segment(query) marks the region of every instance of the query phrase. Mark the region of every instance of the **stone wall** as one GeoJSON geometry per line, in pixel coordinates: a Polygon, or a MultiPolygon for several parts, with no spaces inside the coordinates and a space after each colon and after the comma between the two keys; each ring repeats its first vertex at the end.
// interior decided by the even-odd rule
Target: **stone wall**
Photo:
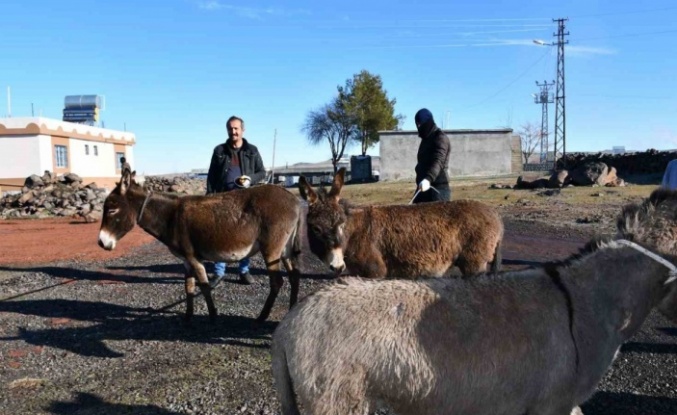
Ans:
{"type": "Polygon", "coordinates": [[[585,153],[568,153],[564,159],[558,160],[558,169],[566,169],[571,170],[579,166],[592,162],[601,162],[616,169],[619,176],[633,175],[638,174],[659,174],[664,172],[669,161],[677,158],[677,152],[673,151],[659,151],[654,149],[650,149],[644,152],[620,154],[596,153],[595,154],[585,153]]]}

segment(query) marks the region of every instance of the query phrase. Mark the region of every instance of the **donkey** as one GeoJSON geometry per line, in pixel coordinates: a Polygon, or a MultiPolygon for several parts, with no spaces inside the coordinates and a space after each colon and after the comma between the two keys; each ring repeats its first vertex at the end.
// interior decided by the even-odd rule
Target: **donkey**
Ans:
{"type": "Polygon", "coordinates": [[[492,272],[498,272],[501,261],[501,245],[504,229],[500,216],[494,209],[478,201],[466,200],[425,203],[414,205],[397,205],[350,208],[339,196],[344,183],[345,168],[341,168],[335,176],[329,194],[316,193],[302,176],[299,180],[300,195],[308,202],[307,231],[311,251],[327,264],[338,275],[347,267],[350,272],[366,278],[392,278],[441,277],[455,264],[465,277],[486,271],[490,262],[492,272]]]}
{"type": "Polygon", "coordinates": [[[625,205],[617,218],[617,237],[632,240],[649,241],[662,253],[677,255],[677,190],[670,190],[663,188],[658,188],[651,193],[649,197],[644,199],[640,202],[625,205]]]}
{"type": "Polygon", "coordinates": [[[194,312],[195,280],[205,298],[210,318],[214,319],[217,313],[211,294],[211,290],[205,269],[201,261],[216,261],[235,262],[261,252],[269,274],[270,292],[257,321],[266,321],[283,283],[281,272],[281,261],[288,271],[291,287],[290,307],[296,303],[299,292],[301,240],[300,230],[303,218],[300,200],[282,187],[271,185],[263,185],[241,190],[205,196],[181,196],[149,192],[134,181],[135,172],[123,172],[121,180],[105,200],[103,217],[98,242],[101,247],[107,250],[114,249],[117,242],[137,224],[168,247],[173,254],[183,261],[186,270],[185,279],[185,288],[187,299],[186,320],[190,320],[194,312]]]}
{"type": "Polygon", "coordinates": [[[576,407],[591,396],[624,341],[634,335],[654,306],[677,322],[677,256],[669,257],[670,262],[641,246],[627,240],[607,241],[589,244],[588,251],[567,261],[543,267],[466,279],[389,280],[376,281],[353,277],[343,278],[305,298],[287,314],[274,332],[272,347],[272,368],[283,415],[306,413],[318,415],[365,415],[383,403],[399,415],[420,414],[568,415],[581,412],[576,407]]]}

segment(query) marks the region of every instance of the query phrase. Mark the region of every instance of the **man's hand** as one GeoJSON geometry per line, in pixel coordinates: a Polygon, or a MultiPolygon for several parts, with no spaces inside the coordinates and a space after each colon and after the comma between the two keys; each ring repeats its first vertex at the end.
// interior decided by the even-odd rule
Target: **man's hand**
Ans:
{"type": "Polygon", "coordinates": [[[239,177],[235,180],[236,187],[237,186],[241,188],[249,188],[251,185],[251,178],[248,176],[244,175],[239,177]]]}
{"type": "Polygon", "coordinates": [[[431,186],[431,184],[428,179],[424,179],[418,184],[418,188],[421,192],[425,192],[429,190],[431,186]]]}

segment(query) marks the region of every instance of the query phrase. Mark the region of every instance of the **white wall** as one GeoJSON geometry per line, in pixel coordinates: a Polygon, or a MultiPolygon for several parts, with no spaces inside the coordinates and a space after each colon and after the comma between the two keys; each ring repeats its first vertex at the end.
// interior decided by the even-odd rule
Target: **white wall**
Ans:
{"type": "Polygon", "coordinates": [[[31,136],[0,137],[0,177],[7,178],[24,178],[33,174],[42,175],[45,170],[53,170],[52,152],[51,143],[51,137],[42,135],[34,135],[31,136]]]}
{"type": "Polygon", "coordinates": [[[110,143],[88,141],[79,139],[71,138],[69,142],[71,163],[70,170],[82,177],[108,177],[116,175],[115,170],[114,145],[110,143]],[[98,155],[94,155],[94,146],[98,147],[98,155]],[[89,148],[89,154],[84,153],[86,144],[89,148]]]}
{"type": "MultiPolygon", "coordinates": [[[[511,146],[512,130],[445,130],[451,145],[448,173],[449,177],[486,176],[511,174],[512,164],[512,151],[511,146]]],[[[379,141],[381,170],[380,171],[380,180],[411,180],[415,178],[415,168],[417,161],[417,153],[421,140],[417,135],[417,131],[395,131],[391,132],[381,132],[379,141]]]]}
{"type": "Polygon", "coordinates": [[[135,164],[134,157],[134,151],[133,146],[126,146],[125,150],[127,162],[129,163],[133,171],[136,170],[138,174],[142,174],[141,173],[137,168],[135,164]]]}

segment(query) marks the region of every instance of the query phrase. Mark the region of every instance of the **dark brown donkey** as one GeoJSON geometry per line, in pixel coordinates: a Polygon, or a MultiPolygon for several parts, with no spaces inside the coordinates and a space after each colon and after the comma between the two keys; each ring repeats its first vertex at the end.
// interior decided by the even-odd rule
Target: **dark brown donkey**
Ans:
{"type": "Polygon", "coordinates": [[[270,283],[270,292],[257,321],[263,321],[267,319],[283,282],[281,271],[281,261],[289,273],[291,288],[290,308],[297,301],[299,286],[299,258],[301,250],[300,229],[302,216],[301,201],[295,196],[280,186],[266,185],[206,196],[182,196],[149,192],[134,181],[135,173],[123,173],[120,182],[105,200],[103,218],[98,242],[101,247],[108,250],[114,249],[117,242],[137,224],[167,246],[172,253],[183,261],[186,269],[185,289],[187,297],[186,317],[189,321],[194,312],[195,278],[205,298],[210,317],[216,318],[216,310],[211,295],[211,290],[202,261],[214,261],[235,262],[261,252],[269,273],[270,283]]]}
{"type": "Polygon", "coordinates": [[[345,169],[341,169],[335,176],[331,190],[328,194],[316,193],[302,176],[299,181],[300,193],[309,204],[307,217],[308,237],[311,250],[335,272],[340,273],[347,267],[349,272],[367,278],[392,278],[441,277],[454,265],[458,266],[464,276],[485,272],[490,262],[492,272],[497,272],[501,262],[500,249],[504,230],[501,218],[494,209],[478,201],[465,200],[404,205],[374,206],[349,208],[339,199],[344,182],[345,169]]]}

